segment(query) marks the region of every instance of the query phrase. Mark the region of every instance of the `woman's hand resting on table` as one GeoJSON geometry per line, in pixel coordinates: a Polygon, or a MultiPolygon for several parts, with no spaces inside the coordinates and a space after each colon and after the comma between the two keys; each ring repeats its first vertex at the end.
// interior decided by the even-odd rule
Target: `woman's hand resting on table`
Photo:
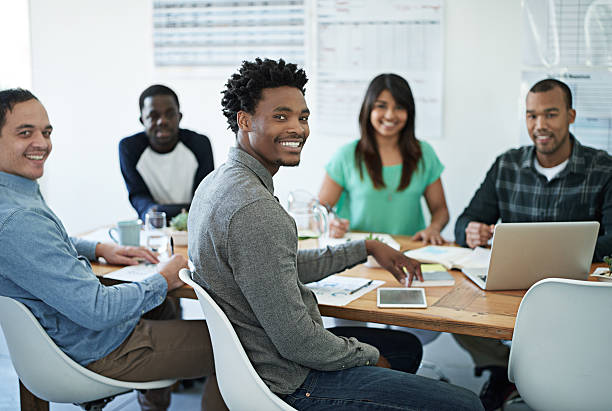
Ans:
{"type": "Polygon", "coordinates": [[[440,245],[447,243],[447,241],[441,236],[440,231],[430,226],[416,233],[411,239],[414,241],[421,241],[427,244],[440,245]]]}

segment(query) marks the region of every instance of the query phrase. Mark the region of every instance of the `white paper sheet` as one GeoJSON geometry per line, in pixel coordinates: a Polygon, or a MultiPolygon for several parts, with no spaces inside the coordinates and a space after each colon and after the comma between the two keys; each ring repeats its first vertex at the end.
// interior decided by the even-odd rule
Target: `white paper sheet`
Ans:
{"type": "MultiPolygon", "coordinates": [[[[134,266],[128,266],[104,275],[104,278],[114,279],[123,281],[134,282],[141,281],[154,274],[159,272],[157,264],[146,264],[142,263],[134,266]]],[[[188,260],[188,266],[191,271],[195,270],[192,260],[188,260]]],[[[161,256],[160,259],[162,262],[169,258],[169,256],[161,256]]]]}
{"type": "Polygon", "coordinates": [[[114,279],[123,281],[134,282],[139,282],[156,273],[159,272],[158,268],[156,264],[141,264],[133,266],[127,266],[118,270],[114,271],[103,276],[105,278],[114,279]]]}
{"type": "Polygon", "coordinates": [[[319,238],[319,242],[321,247],[329,246],[333,246],[343,244],[352,241],[357,241],[366,239],[371,238],[375,238],[395,249],[398,250],[400,249],[400,244],[396,241],[395,241],[391,235],[382,233],[361,233],[347,232],[344,237],[340,238],[319,238]]]}
{"type": "Polygon", "coordinates": [[[327,134],[353,138],[358,135],[357,116],[368,84],[376,75],[386,72],[396,73],[404,77],[409,83],[413,93],[417,108],[416,135],[420,138],[440,138],[442,134],[442,91],[444,22],[444,0],[391,0],[379,1],[345,0],[341,2],[333,0],[317,0],[316,14],[317,110],[318,127],[327,134]]]}
{"type": "Polygon", "coordinates": [[[306,284],[315,294],[319,304],[338,306],[343,306],[348,304],[354,300],[383,284],[384,281],[366,279],[362,278],[340,276],[338,275],[332,275],[320,281],[306,284]],[[351,290],[355,290],[371,281],[373,282],[350,295],[351,290]]]}
{"type": "Polygon", "coordinates": [[[530,66],[575,66],[579,65],[596,66],[612,66],[612,26],[610,22],[612,15],[612,0],[523,0],[523,64],[530,66]]]}

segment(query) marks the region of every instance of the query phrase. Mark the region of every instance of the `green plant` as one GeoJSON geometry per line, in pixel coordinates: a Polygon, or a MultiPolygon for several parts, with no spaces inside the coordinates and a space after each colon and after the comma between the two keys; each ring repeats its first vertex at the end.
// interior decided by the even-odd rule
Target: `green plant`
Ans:
{"type": "Polygon", "coordinates": [[[604,257],[603,258],[604,262],[606,262],[608,264],[610,272],[612,272],[612,257],[608,256],[604,257]]]}
{"type": "Polygon", "coordinates": [[[382,237],[377,236],[373,236],[375,235],[371,232],[366,238],[366,240],[374,240],[379,241],[385,243],[385,242],[382,237]]]}
{"type": "Polygon", "coordinates": [[[187,228],[188,214],[185,209],[183,209],[180,214],[179,214],[171,219],[170,226],[174,229],[178,231],[187,231],[187,228]]]}

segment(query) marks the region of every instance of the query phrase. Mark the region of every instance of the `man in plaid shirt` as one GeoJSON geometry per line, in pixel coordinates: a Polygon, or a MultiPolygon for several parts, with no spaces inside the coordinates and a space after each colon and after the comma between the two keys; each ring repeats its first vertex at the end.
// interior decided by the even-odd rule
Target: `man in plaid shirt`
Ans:
{"type": "MultiPolygon", "coordinates": [[[[534,144],[507,151],[498,157],[469,204],[456,222],[455,235],[457,244],[473,247],[487,244],[499,219],[504,222],[597,221],[601,224],[593,260],[601,262],[604,256],[612,254],[612,157],[607,152],[581,145],[569,131],[569,125],[575,121],[576,112],[572,107],[571,91],[565,83],[552,79],[545,79],[535,84],[530,90],[526,99],[526,124],[529,135],[534,144]]],[[[513,391],[515,386],[507,380],[507,365],[509,349],[498,340],[457,335],[456,340],[470,353],[475,363],[477,376],[484,370],[490,370],[489,382],[485,383],[480,396],[486,410],[498,409],[513,391]]]]}

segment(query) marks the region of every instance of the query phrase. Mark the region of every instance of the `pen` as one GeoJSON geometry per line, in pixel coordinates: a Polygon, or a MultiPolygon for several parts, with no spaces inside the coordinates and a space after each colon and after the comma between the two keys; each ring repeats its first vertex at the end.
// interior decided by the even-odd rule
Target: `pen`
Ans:
{"type": "Polygon", "coordinates": [[[172,235],[170,238],[171,254],[172,255],[174,255],[174,243],[172,235]]]}
{"type": "Polygon", "coordinates": [[[405,286],[408,287],[408,283],[409,273],[405,265],[404,267],[403,265],[402,269],[403,271],[407,276],[405,280],[405,286]]]}
{"type": "Polygon", "coordinates": [[[368,282],[362,285],[355,289],[350,291],[348,294],[351,295],[357,292],[358,291],[362,290],[362,289],[367,287],[373,283],[373,280],[369,280],[368,282]]]}

